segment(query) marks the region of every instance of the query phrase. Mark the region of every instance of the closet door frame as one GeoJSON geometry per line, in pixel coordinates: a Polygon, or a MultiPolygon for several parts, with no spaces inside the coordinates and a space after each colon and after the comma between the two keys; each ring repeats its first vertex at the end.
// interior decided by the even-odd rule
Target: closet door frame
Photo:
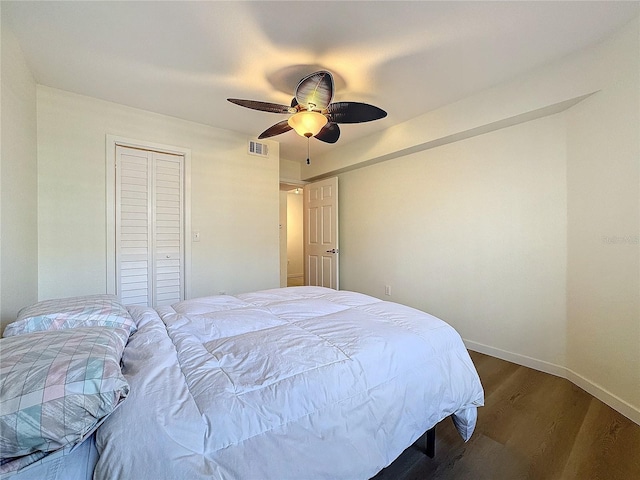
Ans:
{"type": "Polygon", "coordinates": [[[112,135],[106,135],[106,245],[106,294],[116,294],[116,203],[116,147],[121,146],[177,155],[182,155],[184,159],[184,281],[184,291],[185,299],[191,298],[191,153],[190,149],[112,135]]]}

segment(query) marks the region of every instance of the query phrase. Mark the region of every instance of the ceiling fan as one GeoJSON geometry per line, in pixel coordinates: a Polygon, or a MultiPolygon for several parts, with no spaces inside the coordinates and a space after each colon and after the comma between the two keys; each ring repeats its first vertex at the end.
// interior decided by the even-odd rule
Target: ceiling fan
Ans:
{"type": "Polygon", "coordinates": [[[306,76],[297,84],[290,106],[267,102],[230,98],[226,99],[232,103],[245,107],[261,111],[292,115],[288,118],[273,125],[259,135],[259,140],[281,134],[293,129],[300,135],[308,138],[313,137],[327,143],[335,143],[340,137],[339,123],[359,123],[372,121],[386,117],[387,113],[378,107],[369,104],[358,102],[337,102],[331,103],[333,97],[334,83],[331,73],[327,71],[321,70],[306,76]]]}

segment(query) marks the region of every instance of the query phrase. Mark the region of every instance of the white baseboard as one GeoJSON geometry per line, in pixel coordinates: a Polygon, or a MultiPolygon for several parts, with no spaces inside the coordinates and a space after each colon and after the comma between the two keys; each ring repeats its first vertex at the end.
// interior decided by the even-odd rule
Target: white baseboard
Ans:
{"type": "Polygon", "coordinates": [[[567,370],[567,379],[614,409],[640,426],[640,410],[599,385],[589,380],[583,376],[571,370],[567,370]]]}
{"type": "Polygon", "coordinates": [[[585,377],[567,368],[562,366],[523,355],[507,351],[465,339],[464,342],[468,349],[482,353],[530,368],[564,378],[570,381],[640,426],[640,410],[607,390],[601,386],[591,381],[585,377]]]}

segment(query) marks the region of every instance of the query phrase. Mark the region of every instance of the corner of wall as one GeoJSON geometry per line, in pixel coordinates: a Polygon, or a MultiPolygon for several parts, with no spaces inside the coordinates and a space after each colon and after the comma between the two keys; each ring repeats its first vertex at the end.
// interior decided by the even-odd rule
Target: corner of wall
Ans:
{"type": "Polygon", "coordinates": [[[2,267],[0,275],[0,323],[2,327],[14,319],[18,309],[38,299],[38,255],[37,188],[37,117],[36,84],[17,39],[2,17],[1,26],[1,84],[0,91],[2,108],[0,122],[1,127],[0,140],[0,228],[2,232],[2,243],[0,247],[0,260],[2,267]]]}

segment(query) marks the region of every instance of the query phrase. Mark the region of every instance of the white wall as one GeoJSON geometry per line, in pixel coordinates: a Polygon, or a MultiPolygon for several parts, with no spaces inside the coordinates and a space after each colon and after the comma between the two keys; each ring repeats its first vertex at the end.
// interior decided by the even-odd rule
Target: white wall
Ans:
{"type": "Polygon", "coordinates": [[[610,403],[624,413],[629,411],[640,422],[640,20],[630,25],[609,42],[599,46],[592,52],[593,71],[601,83],[601,91],[567,111],[568,219],[568,260],[567,365],[575,381],[587,390],[604,391],[610,403]]]}
{"type": "Polygon", "coordinates": [[[287,269],[287,273],[289,277],[293,276],[304,281],[304,265],[303,250],[304,246],[303,235],[303,195],[294,193],[290,190],[287,195],[287,258],[288,264],[287,269]]]}
{"type": "Polygon", "coordinates": [[[3,16],[1,34],[1,101],[0,204],[0,272],[0,296],[1,332],[8,322],[15,320],[17,311],[23,306],[37,300],[38,290],[37,238],[38,234],[37,215],[36,85],[17,40],[6,24],[3,16]]]}
{"type": "Polygon", "coordinates": [[[231,132],[119,105],[38,85],[38,203],[39,299],[106,292],[106,223],[111,220],[106,218],[105,141],[106,134],[191,149],[191,229],[200,231],[200,242],[192,243],[191,295],[195,297],[223,292],[231,293],[277,287],[279,283],[279,244],[278,215],[279,207],[278,144],[272,142],[268,159],[247,154],[246,136],[231,132]]]}
{"type": "Polygon", "coordinates": [[[391,128],[381,134],[332,149],[302,172],[304,180],[340,174],[341,286],[426,309],[455,325],[472,348],[566,377],[640,424],[640,101],[640,19],[636,19],[607,40],[506,83],[391,128]],[[392,297],[384,296],[384,285],[392,286],[392,297]]]}
{"type": "Polygon", "coordinates": [[[343,174],[340,178],[341,287],[412,305],[446,319],[468,340],[494,348],[514,352],[556,365],[564,364],[566,299],[566,171],[564,159],[564,121],[560,115],[541,119],[343,174]],[[384,297],[384,285],[391,286],[392,297],[384,297]]]}
{"type": "Polygon", "coordinates": [[[280,160],[280,179],[283,181],[300,181],[301,170],[301,166],[300,162],[296,161],[286,160],[282,158],[280,160]]]}
{"type": "Polygon", "coordinates": [[[287,287],[287,249],[288,227],[288,217],[287,212],[288,208],[287,201],[287,191],[280,191],[279,196],[280,200],[279,207],[279,241],[280,263],[280,287],[287,287]]]}

